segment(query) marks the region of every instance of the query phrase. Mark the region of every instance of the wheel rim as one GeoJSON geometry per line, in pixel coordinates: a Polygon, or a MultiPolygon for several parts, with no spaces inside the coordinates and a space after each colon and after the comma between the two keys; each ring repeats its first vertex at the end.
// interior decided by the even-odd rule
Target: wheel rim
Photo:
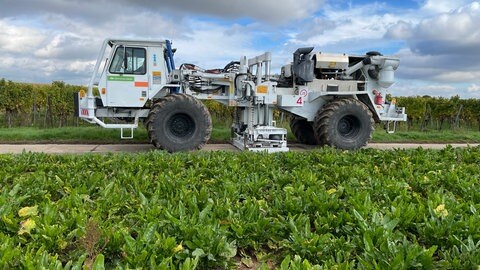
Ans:
{"type": "Polygon", "coordinates": [[[361,128],[361,124],[360,120],[356,117],[351,115],[347,115],[347,116],[342,117],[338,123],[337,128],[338,133],[342,136],[348,138],[352,138],[356,136],[359,132],[361,128]]]}
{"type": "Polygon", "coordinates": [[[172,116],[171,116],[167,123],[168,130],[169,130],[171,134],[177,137],[185,137],[190,136],[194,133],[195,127],[195,123],[192,118],[188,114],[179,113],[172,116]]]}

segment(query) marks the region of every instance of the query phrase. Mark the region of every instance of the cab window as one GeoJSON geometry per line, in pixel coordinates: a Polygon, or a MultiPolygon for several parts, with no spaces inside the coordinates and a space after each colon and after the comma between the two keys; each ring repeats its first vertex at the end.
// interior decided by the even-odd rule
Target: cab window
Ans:
{"type": "Polygon", "coordinates": [[[146,49],[142,48],[127,47],[119,46],[116,50],[112,61],[109,69],[110,73],[121,74],[136,74],[141,75],[146,74],[146,49]]]}

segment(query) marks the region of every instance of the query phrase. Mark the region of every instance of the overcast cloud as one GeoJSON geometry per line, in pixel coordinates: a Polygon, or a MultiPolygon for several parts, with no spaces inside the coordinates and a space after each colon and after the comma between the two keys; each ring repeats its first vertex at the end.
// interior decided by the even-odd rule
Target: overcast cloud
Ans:
{"type": "Polygon", "coordinates": [[[188,0],[116,0],[0,0],[0,78],[18,81],[43,83],[60,80],[73,84],[86,84],[92,71],[102,40],[108,37],[118,37],[160,39],[170,38],[177,49],[176,63],[189,62],[208,68],[222,67],[230,61],[239,59],[241,55],[254,56],[268,50],[273,53],[273,67],[275,71],[291,60],[291,55],[298,47],[315,46],[317,51],[361,54],[373,50],[401,57],[401,64],[397,73],[397,83],[390,89],[393,95],[433,95],[450,96],[458,94],[465,98],[480,96],[480,1],[412,0],[399,1],[313,0],[233,0],[229,1],[217,0],[192,1],[188,0]]]}

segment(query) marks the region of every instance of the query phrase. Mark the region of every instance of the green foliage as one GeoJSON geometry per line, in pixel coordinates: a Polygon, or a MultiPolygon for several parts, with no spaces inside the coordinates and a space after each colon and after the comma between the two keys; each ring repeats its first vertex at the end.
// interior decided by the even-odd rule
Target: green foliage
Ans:
{"type": "Polygon", "coordinates": [[[436,129],[442,129],[443,122],[449,123],[453,127],[458,127],[459,123],[455,123],[457,115],[460,116],[458,120],[465,125],[473,126],[474,122],[478,127],[480,124],[480,99],[460,99],[457,95],[450,98],[423,96],[413,96],[411,97],[397,97],[397,104],[402,107],[405,107],[409,119],[409,126],[413,125],[414,123],[419,124],[424,128],[426,124],[436,122],[436,129]]]}
{"type": "Polygon", "coordinates": [[[47,98],[47,105],[50,111],[53,115],[58,116],[64,118],[69,115],[73,115],[74,111],[73,104],[73,94],[80,91],[80,88],[76,86],[67,85],[63,82],[55,81],[50,85],[49,85],[47,89],[48,93],[47,98]]]}
{"type": "Polygon", "coordinates": [[[9,112],[23,112],[27,111],[29,106],[31,106],[32,98],[31,99],[33,86],[28,84],[21,84],[15,83],[11,81],[6,82],[3,78],[0,82],[0,109],[9,112]]]}
{"type": "Polygon", "coordinates": [[[217,124],[224,125],[226,124],[231,125],[232,120],[233,122],[234,107],[230,107],[215,101],[211,100],[207,100],[203,101],[205,105],[208,109],[214,121],[214,125],[217,124]]]}
{"type": "Polygon", "coordinates": [[[18,155],[0,155],[0,237],[0,268],[51,269],[111,268],[192,269],[236,269],[240,264],[261,269],[398,269],[413,268],[436,269],[476,269],[480,263],[480,217],[477,212],[480,207],[479,178],[480,148],[455,149],[450,147],[439,151],[421,149],[386,151],[363,149],[352,153],[326,148],[307,153],[293,152],[279,154],[208,152],[168,154],[160,151],[139,154],[73,155],[51,155],[26,153],[18,155]],[[28,232],[18,234],[27,219],[35,222],[28,232]]]}
{"type": "Polygon", "coordinates": [[[69,85],[62,82],[56,81],[49,85],[44,83],[43,85],[37,84],[17,83],[10,81],[6,82],[3,78],[0,82],[0,114],[6,114],[6,126],[10,127],[15,126],[27,126],[36,125],[40,115],[44,116],[44,126],[61,126],[65,125],[68,117],[73,118],[74,108],[73,97],[73,93],[80,91],[81,87],[69,85]]]}

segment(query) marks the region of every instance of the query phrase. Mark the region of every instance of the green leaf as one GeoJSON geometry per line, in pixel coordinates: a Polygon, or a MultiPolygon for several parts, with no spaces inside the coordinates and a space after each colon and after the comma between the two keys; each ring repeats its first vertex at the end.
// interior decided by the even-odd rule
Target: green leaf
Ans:
{"type": "Polygon", "coordinates": [[[289,269],[290,263],[291,260],[290,255],[287,255],[282,261],[280,266],[282,270],[284,270],[289,269]]]}
{"type": "Polygon", "coordinates": [[[374,247],[372,239],[370,235],[370,232],[365,232],[363,236],[363,239],[365,250],[368,253],[373,253],[374,251],[374,247]]]}
{"type": "Polygon", "coordinates": [[[21,188],[21,185],[20,184],[16,184],[11,190],[8,194],[9,194],[10,197],[14,197],[18,192],[21,188]]]}
{"type": "Polygon", "coordinates": [[[103,254],[98,254],[95,258],[92,269],[95,270],[103,270],[105,269],[104,262],[105,259],[103,254]]]}
{"type": "Polygon", "coordinates": [[[359,224],[362,229],[363,230],[367,230],[369,227],[366,221],[359,212],[355,209],[353,209],[353,211],[354,215],[359,222],[359,224]]]}
{"type": "Polygon", "coordinates": [[[205,256],[205,254],[204,250],[200,248],[196,248],[192,253],[192,256],[197,257],[201,257],[205,256]]]}

